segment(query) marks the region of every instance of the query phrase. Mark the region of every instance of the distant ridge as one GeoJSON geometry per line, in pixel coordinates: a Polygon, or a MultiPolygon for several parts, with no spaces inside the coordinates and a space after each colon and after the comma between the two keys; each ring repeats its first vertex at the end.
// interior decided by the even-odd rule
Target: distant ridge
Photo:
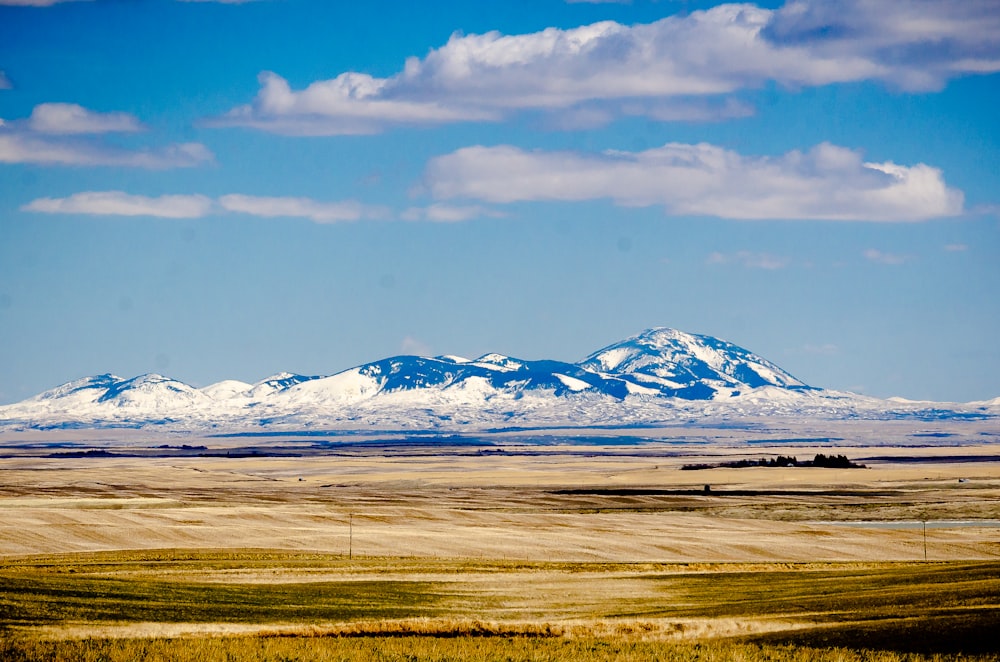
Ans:
{"type": "Polygon", "coordinates": [[[596,351],[576,364],[552,360],[526,360],[490,353],[472,360],[454,356],[395,356],[364,364],[326,377],[279,373],[252,384],[228,380],[199,389],[162,375],[150,374],[127,379],[107,374],[72,381],[16,404],[0,407],[0,425],[28,428],[166,426],[197,429],[337,426],[409,428],[490,427],[502,426],[658,424],[692,417],[773,415],[848,416],[993,416],[998,402],[975,403],[980,407],[936,408],[933,403],[892,402],[810,387],[771,362],[735,344],[717,338],[660,327],[647,330],[596,351]]]}

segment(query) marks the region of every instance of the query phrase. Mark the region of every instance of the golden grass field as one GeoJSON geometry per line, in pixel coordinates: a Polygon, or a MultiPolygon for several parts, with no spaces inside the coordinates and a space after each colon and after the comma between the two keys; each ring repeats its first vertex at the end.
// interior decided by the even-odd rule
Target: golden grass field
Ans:
{"type": "Polygon", "coordinates": [[[680,446],[662,442],[613,445],[520,444],[508,441],[498,446],[364,445],[298,453],[292,439],[247,451],[246,440],[184,440],[213,452],[176,451],[181,442],[137,436],[91,446],[113,453],[58,456],[36,435],[26,443],[0,441],[0,659],[501,660],[617,659],[896,660],[965,654],[1000,660],[1000,457],[994,445],[838,447],[868,469],[828,469],[810,467],[680,470],[684,464],[793,453],[801,459],[832,451],[828,445],[680,446]]]}

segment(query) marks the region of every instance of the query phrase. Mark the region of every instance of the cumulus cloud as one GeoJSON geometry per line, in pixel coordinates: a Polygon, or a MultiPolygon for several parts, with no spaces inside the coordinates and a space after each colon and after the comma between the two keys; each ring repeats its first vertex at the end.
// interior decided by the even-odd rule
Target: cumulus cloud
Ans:
{"type": "Polygon", "coordinates": [[[403,220],[414,221],[425,220],[435,222],[461,222],[483,217],[498,218],[504,218],[506,214],[497,210],[479,205],[452,205],[441,203],[436,203],[425,207],[412,207],[404,211],[399,217],[403,220]]]}
{"type": "Polygon", "coordinates": [[[410,57],[401,72],[385,79],[350,71],[295,91],[280,75],[264,71],[256,99],[208,122],[216,126],[245,126],[284,134],[319,135],[373,133],[391,126],[477,120],[498,121],[516,111],[530,109],[570,113],[591,123],[635,113],[666,121],[712,119],[743,116],[753,110],[732,95],[773,82],[793,87],[874,80],[907,90],[935,90],[956,76],[1000,72],[1000,15],[995,0],[970,0],[960,3],[943,3],[932,0],[897,0],[891,3],[868,0],[796,0],[774,11],[747,4],[728,4],[632,26],[606,21],[571,29],[548,28],[532,34],[457,34],[422,58],[410,57]]]}
{"type": "Polygon", "coordinates": [[[805,153],[797,150],[776,157],[746,156],[714,145],[669,143],[661,147],[639,152],[609,151],[599,153],[528,151],[512,146],[472,146],[430,160],[424,174],[426,188],[438,199],[466,198],[492,203],[509,203],[519,201],[581,201],[607,198],[622,206],[637,207],[660,205],[671,215],[705,215],[736,219],[808,219],[862,221],[918,221],[962,213],[963,193],[946,186],[940,170],[920,163],[912,166],[865,162],[860,152],[822,142],[805,153]]]}
{"type": "Polygon", "coordinates": [[[64,214],[108,215],[127,216],[148,216],[166,218],[199,218],[209,213],[213,203],[210,198],[200,195],[166,195],[155,197],[132,195],[119,191],[85,192],[74,194],[65,198],[38,198],[20,208],[25,211],[64,214]]]}
{"type": "Polygon", "coordinates": [[[45,165],[137,167],[151,169],[162,169],[198,166],[214,160],[214,155],[201,143],[179,143],[157,148],[130,149],[108,144],[86,136],[97,134],[141,131],[143,127],[137,118],[127,113],[119,112],[94,112],[76,104],[62,103],[44,103],[35,107],[27,119],[0,122],[0,163],[23,163],[45,165]]]}
{"type": "Polygon", "coordinates": [[[782,269],[790,265],[791,260],[787,257],[758,252],[744,251],[738,251],[731,254],[716,252],[711,253],[706,260],[707,264],[714,265],[721,265],[736,264],[748,268],[771,270],[782,269]]]}
{"type": "Polygon", "coordinates": [[[31,130],[39,133],[56,134],[86,134],[116,132],[135,132],[144,129],[138,119],[128,113],[120,112],[98,113],[76,104],[66,103],[44,103],[35,106],[26,123],[31,130]]]}
{"type": "Polygon", "coordinates": [[[1000,70],[1000,7],[995,0],[965,0],[959,3],[943,3],[936,0],[896,0],[887,3],[876,0],[793,0],[777,11],[761,33],[763,38],[780,48],[805,48],[820,57],[835,58],[850,53],[877,64],[879,70],[875,78],[908,90],[924,91],[940,89],[950,79],[960,75],[994,73],[1000,70]]]}
{"type": "Polygon", "coordinates": [[[294,217],[305,218],[317,223],[329,223],[385,218],[388,212],[382,207],[366,205],[356,201],[323,202],[301,197],[268,197],[234,194],[221,196],[218,201],[223,210],[263,217],[294,217]]]}
{"type": "Polygon", "coordinates": [[[263,72],[258,77],[261,87],[253,104],[236,108],[225,115],[205,122],[208,126],[243,126],[292,135],[359,135],[377,133],[387,124],[424,124],[500,118],[496,112],[469,107],[465,108],[432,101],[396,99],[384,94],[386,80],[359,73],[345,73],[334,79],[316,82],[301,91],[292,91],[286,80],[271,72],[263,72]]]}

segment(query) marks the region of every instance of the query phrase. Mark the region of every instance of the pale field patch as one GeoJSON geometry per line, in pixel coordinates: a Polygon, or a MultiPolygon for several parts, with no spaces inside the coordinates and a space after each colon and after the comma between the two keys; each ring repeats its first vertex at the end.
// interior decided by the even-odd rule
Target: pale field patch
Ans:
{"type": "Polygon", "coordinates": [[[443,631],[465,632],[475,627],[500,633],[505,636],[532,635],[556,636],[570,639],[620,637],[641,641],[689,641],[805,629],[815,625],[809,622],[798,622],[788,619],[736,619],[728,618],[617,620],[562,620],[557,622],[531,621],[503,621],[423,618],[410,619],[307,624],[179,623],[148,622],[115,624],[79,624],[30,627],[22,630],[41,640],[119,639],[134,638],[229,637],[240,635],[253,635],[263,637],[315,637],[376,636],[382,633],[440,636],[443,631]]]}
{"type": "MultiPolygon", "coordinates": [[[[983,525],[927,529],[927,559],[990,559],[1000,555],[1000,460],[995,445],[832,448],[828,445],[766,445],[709,448],[652,442],[643,445],[585,446],[507,444],[497,448],[431,447],[342,448],[295,457],[203,457],[193,454],[164,457],[43,457],[37,449],[13,449],[0,459],[0,555],[131,549],[184,548],[255,548],[307,550],[346,555],[516,559],[544,561],[692,562],[841,561],[923,560],[924,532],[913,528],[869,528],[827,525],[827,521],[981,520],[983,525]],[[807,459],[817,452],[847,454],[853,459],[880,457],[866,469],[754,468],[683,471],[682,465],[785,454],[807,459]]],[[[130,439],[130,448],[156,448],[158,439],[130,439]]]]}

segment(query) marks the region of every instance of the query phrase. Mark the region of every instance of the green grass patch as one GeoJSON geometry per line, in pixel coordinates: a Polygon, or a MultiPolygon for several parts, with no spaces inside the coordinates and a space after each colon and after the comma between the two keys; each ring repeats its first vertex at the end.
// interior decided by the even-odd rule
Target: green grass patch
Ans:
{"type": "Polygon", "coordinates": [[[136,623],[359,625],[316,631],[366,639],[409,638],[577,639],[587,633],[617,632],[623,640],[650,638],[642,623],[653,623],[661,634],[698,620],[775,626],[786,630],[761,634],[766,628],[744,630],[747,645],[869,649],[895,652],[1000,653],[1000,562],[957,562],[858,564],[633,564],[543,563],[407,558],[346,559],[336,556],[245,550],[239,552],[158,550],[6,559],[0,566],[0,638],[11,640],[39,626],[117,625],[136,623]],[[419,628],[408,625],[396,632],[377,624],[423,619],[419,628]],[[594,626],[571,634],[572,628],[549,630],[549,626],[583,621],[594,626]]]}

